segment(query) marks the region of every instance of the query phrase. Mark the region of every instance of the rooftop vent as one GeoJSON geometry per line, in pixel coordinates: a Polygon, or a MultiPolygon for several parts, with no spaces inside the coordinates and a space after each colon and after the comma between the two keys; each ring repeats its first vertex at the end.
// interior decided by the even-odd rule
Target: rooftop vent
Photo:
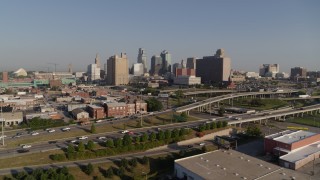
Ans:
{"type": "Polygon", "coordinates": [[[240,175],[238,173],[234,173],[235,177],[236,176],[240,175]]]}
{"type": "Polygon", "coordinates": [[[285,175],[287,174],[283,172],[279,174],[286,176],[285,175]]]}
{"type": "Polygon", "coordinates": [[[258,165],[261,167],[264,165],[260,164],[258,165]]]}
{"type": "Polygon", "coordinates": [[[226,170],[226,168],[223,168],[223,170],[226,170]]]}
{"type": "Polygon", "coordinates": [[[248,162],[250,162],[249,158],[247,161],[248,162]]]}
{"type": "Polygon", "coordinates": [[[209,160],[206,160],[206,162],[209,162],[209,160]]]}
{"type": "Polygon", "coordinates": [[[221,165],[217,164],[216,166],[219,167],[221,165]]]}
{"type": "Polygon", "coordinates": [[[291,178],[291,180],[295,180],[296,179],[293,175],[291,178]]]}
{"type": "Polygon", "coordinates": [[[242,179],[246,180],[247,178],[246,177],[242,177],[242,179]]]}
{"type": "Polygon", "coordinates": [[[203,159],[203,157],[200,157],[200,159],[203,159]]]}
{"type": "Polygon", "coordinates": [[[243,159],[242,155],[240,158],[241,159],[243,159]]]}

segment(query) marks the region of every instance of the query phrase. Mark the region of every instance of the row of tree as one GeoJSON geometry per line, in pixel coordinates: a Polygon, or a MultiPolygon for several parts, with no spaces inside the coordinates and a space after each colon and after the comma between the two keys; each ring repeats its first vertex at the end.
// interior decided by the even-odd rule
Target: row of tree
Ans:
{"type": "Polygon", "coordinates": [[[29,173],[22,171],[12,175],[14,177],[4,177],[4,180],[16,180],[14,179],[21,180],[45,180],[49,179],[56,180],[73,180],[75,179],[73,175],[69,173],[68,169],[67,167],[63,167],[61,168],[51,168],[46,170],[41,168],[36,169],[29,173]]]}
{"type": "Polygon", "coordinates": [[[199,125],[197,130],[200,132],[204,132],[202,131],[213,129],[226,127],[228,124],[228,122],[226,121],[219,121],[217,122],[207,123],[199,125]]]}

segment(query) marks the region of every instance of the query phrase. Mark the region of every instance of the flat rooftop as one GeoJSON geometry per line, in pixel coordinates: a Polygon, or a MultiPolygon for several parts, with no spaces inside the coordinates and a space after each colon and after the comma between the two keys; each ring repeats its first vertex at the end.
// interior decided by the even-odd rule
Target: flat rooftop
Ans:
{"type": "Polygon", "coordinates": [[[317,153],[320,152],[320,141],[314,143],[303,147],[290,152],[289,154],[281,156],[280,159],[284,160],[288,162],[292,162],[293,163],[306,158],[309,156],[313,156],[312,157],[317,153]]]}
{"type": "Polygon", "coordinates": [[[317,134],[312,132],[299,130],[300,131],[294,131],[290,133],[274,138],[272,138],[276,141],[281,142],[288,144],[291,144],[300,140],[303,139],[310,137],[314,135],[315,135],[317,134]]]}
{"type": "Polygon", "coordinates": [[[184,167],[186,169],[196,174],[204,179],[223,179],[227,180],[240,179],[252,179],[273,180],[275,179],[290,180],[294,178],[297,179],[309,179],[309,176],[292,170],[283,168],[281,167],[241,153],[233,150],[218,150],[211,152],[202,154],[194,156],[176,160],[175,165],[184,167]]]}

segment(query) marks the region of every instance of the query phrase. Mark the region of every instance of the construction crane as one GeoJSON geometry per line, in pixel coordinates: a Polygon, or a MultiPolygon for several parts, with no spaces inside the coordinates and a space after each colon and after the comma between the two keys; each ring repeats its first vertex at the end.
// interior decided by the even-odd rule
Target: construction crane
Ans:
{"type": "Polygon", "coordinates": [[[51,64],[55,66],[55,71],[53,72],[56,72],[56,66],[60,64],[53,63],[49,63],[47,64],[51,64]]]}

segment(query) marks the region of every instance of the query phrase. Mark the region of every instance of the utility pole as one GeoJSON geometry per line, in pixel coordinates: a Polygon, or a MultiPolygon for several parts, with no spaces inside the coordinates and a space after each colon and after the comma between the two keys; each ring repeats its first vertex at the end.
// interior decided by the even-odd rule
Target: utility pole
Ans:
{"type": "Polygon", "coordinates": [[[56,68],[58,64],[54,63],[49,63],[47,64],[51,64],[55,66],[55,71],[53,72],[56,72],[56,68]]]}

